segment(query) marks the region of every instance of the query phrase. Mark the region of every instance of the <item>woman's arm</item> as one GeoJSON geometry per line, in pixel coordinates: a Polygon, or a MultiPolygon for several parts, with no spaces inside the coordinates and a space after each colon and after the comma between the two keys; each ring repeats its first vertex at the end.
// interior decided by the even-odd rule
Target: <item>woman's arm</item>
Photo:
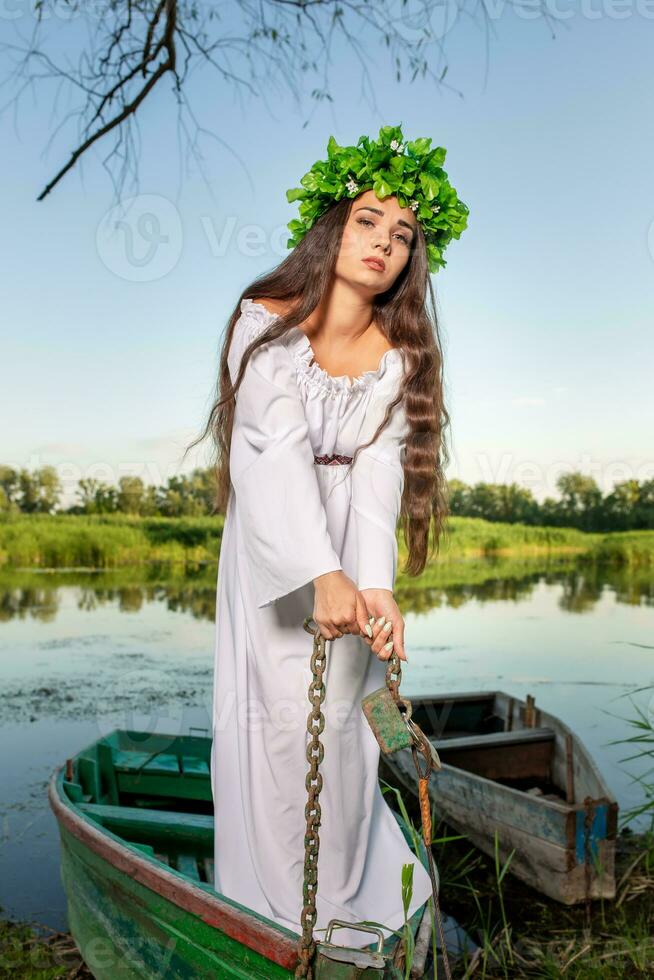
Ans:
{"type": "MultiPolygon", "coordinates": [[[[339,557],[332,545],[317,479],[305,412],[300,398],[290,353],[281,338],[258,349],[250,358],[237,394],[230,455],[230,472],[239,519],[243,529],[248,571],[259,608],[269,605],[279,598],[327,573],[343,569],[339,557]]],[[[236,325],[228,361],[233,380],[240,364],[240,355],[261,325],[245,311],[236,325]]]]}
{"type": "MultiPolygon", "coordinates": [[[[352,506],[354,510],[358,552],[357,583],[364,596],[369,611],[377,620],[383,615],[386,622],[379,624],[379,632],[389,621],[392,627],[381,640],[394,640],[394,648],[402,660],[406,658],[404,648],[404,622],[393,596],[398,559],[398,549],[396,532],[404,483],[403,458],[409,427],[404,407],[401,402],[394,409],[387,427],[370,447],[361,451],[354,464],[352,474],[352,506]]],[[[371,438],[384,416],[388,403],[395,398],[402,380],[402,372],[392,367],[375,386],[359,442],[366,442],[371,438]]],[[[376,640],[373,649],[384,660],[390,656],[391,650],[382,649],[382,642],[376,640]]]]}

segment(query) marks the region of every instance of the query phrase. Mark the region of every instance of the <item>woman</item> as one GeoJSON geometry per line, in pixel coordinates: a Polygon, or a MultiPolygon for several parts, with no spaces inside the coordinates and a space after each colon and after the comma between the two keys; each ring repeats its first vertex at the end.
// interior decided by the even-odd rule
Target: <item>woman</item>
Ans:
{"type": "MultiPolygon", "coordinates": [[[[218,570],[213,718],[212,786],[215,806],[215,890],[299,934],[302,904],[311,640],[302,623],[310,614],[328,642],[326,655],[320,837],[315,938],[322,938],[329,919],[376,920],[389,930],[403,927],[402,865],[414,863],[412,914],[431,894],[430,877],[407,843],[378,785],[379,746],[361,710],[361,698],[385,683],[386,663],[393,647],[405,662],[404,619],[392,593],[398,558],[396,526],[400,516],[408,549],[407,572],[416,575],[425,567],[431,521],[437,546],[445,511],[442,431],[449,418],[442,403],[441,358],[437,328],[424,309],[430,275],[441,264],[444,245],[463,230],[467,213],[440,167],[445,151],[422,139],[404,146],[400,127],[384,127],[377,143],[362,137],[356,147],[340,147],[330,138],[327,161],[318,161],[289,199],[300,199],[302,220],[291,222],[293,251],[279,266],[246,289],[230,319],[221,356],[219,394],[208,424],[219,448],[217,509],[227,509],[218,570]],[[396,192],[378,196],[382,176],[395,180],[396,192]]],[[[371,941],[363,933],[345,929],[336,932],[335,942],[363,947],[371,941]]]]}

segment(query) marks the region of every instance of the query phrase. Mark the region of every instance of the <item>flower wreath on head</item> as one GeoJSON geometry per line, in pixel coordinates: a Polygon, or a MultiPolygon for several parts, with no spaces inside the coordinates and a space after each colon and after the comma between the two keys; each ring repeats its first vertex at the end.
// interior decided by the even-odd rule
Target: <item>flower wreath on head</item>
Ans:
{"type": "Polygon", "coordinates": [[[365,190],[372,189],[380,200],[392,195],[396,196],[400,207],[411,207],[424,231],[430,273],[434,273],[447,264],[442,255],[452,238],[459,239],[467,225],[469,209],[458,197],[442,167],[446,154],[444,147],[431,148],[431,138],[424,137],[405,142],[400,125],[381,127],[377,142],[364,135],[360,136],[356,146],[340,146],[331,135],[327,147],[328,159],[316,161],[300,182],[302,186],[285,191],[289,203],[299,200],[299,217],[287,223],[292,236],[287,242],[287,248],[294,248],[332,203],[346,197],[353,198],[365,190]]]}

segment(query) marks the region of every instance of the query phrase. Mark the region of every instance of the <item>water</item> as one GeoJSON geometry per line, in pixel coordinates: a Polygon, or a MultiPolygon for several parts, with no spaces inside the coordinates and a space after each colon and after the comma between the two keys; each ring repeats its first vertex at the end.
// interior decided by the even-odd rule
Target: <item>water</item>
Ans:
{"type": "MultiPolygon", "coordinates": [[[[52,771],[84,746],[117,727],[171,732],[209,733],[211,712],[215,601],[215,567],[192,580],[140,581],[135,570],[122,574],[5,574],[0,583],[0,738],[2,766],[0,797],[0,903],[3,915],[66,929],[65,900],[59,877],[58,827],[47,803],[47,784],[52,771]]],[[[473,563],[443,573],[443,584],[426,590],[413,589],[398,596],[405,615],[408,664],[403,668],[402,691],[410,697],[418,693],[499,689],[520,697],[533,694],[539,706],[563,719],[584,740],[623,810],[642,801],[644,792],[634,777],[646,770],[644,762],[619,763],[632,752],[629,746],[608,744],[633,732],[623,718],[636,715],[636,705],[654,721],[654,601],[650,583],[621,574],[613,578],[566,569],[524,571],[503,577],[496,563],[473,563]],[[652,687],[630,697],[631,691],[652,687]]],[[[631,823],[635,830],[645,827],[642,819],[631,823]]]]}

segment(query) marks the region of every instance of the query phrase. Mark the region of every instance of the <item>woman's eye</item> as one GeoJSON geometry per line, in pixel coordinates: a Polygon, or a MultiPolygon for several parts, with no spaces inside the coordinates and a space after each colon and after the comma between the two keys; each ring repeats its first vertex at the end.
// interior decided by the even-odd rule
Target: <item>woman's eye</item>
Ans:
{"type": "MultiPolygon", "coordinates": [[[[374,222],[369,219],[361,217],[355,220],[359,223],[366,226],[370,226],[374,227],[374,222]]],[[[405,245],[409,246],[409,241],[408,237],[400,233],[396,233],[396,235],[405,245]]]]}

